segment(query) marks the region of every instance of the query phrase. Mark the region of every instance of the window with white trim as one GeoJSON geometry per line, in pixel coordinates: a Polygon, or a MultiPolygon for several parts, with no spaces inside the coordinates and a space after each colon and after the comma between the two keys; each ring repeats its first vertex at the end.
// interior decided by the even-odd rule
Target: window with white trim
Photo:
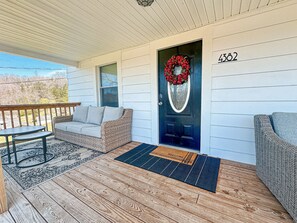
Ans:
{"type": "Polygon", "coordinates": [[[99,67],[99,76],[98,80],[99,82],[98,87],[99,85],[99,90],[100,106],[105,106],[118,107],[118,91],[117,70],[117,65],[116,63],[108,65],[99,67]]]}

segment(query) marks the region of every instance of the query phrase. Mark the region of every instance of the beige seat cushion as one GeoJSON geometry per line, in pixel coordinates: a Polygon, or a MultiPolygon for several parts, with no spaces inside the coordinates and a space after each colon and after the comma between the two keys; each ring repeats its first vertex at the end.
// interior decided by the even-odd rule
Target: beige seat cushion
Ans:
{"type": "Polygon", "coordinates": [[[95,126],[93,127],[85,127],[81,129],[81,134],[84,135],[90,136],[94,137],[101,138],[101,126],[95,126]]]}
{"type": "Polygon", "coordinates": [[[77,124],[71,125],[71,124],[67,126],[67,131],[69,132],[81,134],[83,128],[90,127],[95,127],[98,125],[90,124],[80,123],[80,125],[75,125],[77,124]]]}
{"type": "Polygon", "coordinates": [[[67,122],[57,123],[55,126],[55,128],[61,130],[70,132],[75,133],[81,134],[81,132],[82,128],[87,127],[95,127],[98,125],[91,124],[87,124],[80,122],[76,122],[72,121],[74,122],[67,122]]]}
{"type": "Polygon", "coordinates": [[[67,126],[74,125],[79,125],[83,123],[79,122],[63,122],[61,123],[56,123],[55,126],[56,129],[64,131],[67,131],[67,126]]]}

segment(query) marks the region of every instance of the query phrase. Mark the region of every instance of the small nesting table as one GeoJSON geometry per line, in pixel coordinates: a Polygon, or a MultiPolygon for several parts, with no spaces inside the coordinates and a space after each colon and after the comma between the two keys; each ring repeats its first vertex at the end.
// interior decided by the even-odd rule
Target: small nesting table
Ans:
{"type": "Polygon", "coordinates": [[[47,137],[53,134],[51,133],[53,132],[41,131],[39,132],[38,132],[30,134],[21,135],[13,137],[12,144],[13,142],[13,148],[15,159],[16,166],[20,168],[25,168],[32,167],[43,164],[53,159],[55,154],[49,153],[47,151],[46,137],[47,137]],[[17,153],[15,143],[17,141],[24,141],[35,140],[37,139],[42,139],[42,148],[28,148],[25,150],[42,150],[42,153],[27,157],[24,158],[18,161],[17,157],[17,153]],[[41,161],[31,165],[21,165],[21,163],[25,161],[39,156],[43,156],[43,161],[41,161]]]}
{"type": "Polygon", "coordinates": [[[5,138],[6,140],[7,154],[6,154],[1,157],[7,156],[8,158],[8,163],[2,163],[5,164],[12,164],[11,159],[11,154],[13,154],[13,152],[10,152],[9,137],[10,135],[13,138],[18,135],[28,134],[44,130],[46,128],[43,126],[24,126],[20,127],[12,128],[1,130],[0,131],[0,136],[6,137],[5,138]]]}

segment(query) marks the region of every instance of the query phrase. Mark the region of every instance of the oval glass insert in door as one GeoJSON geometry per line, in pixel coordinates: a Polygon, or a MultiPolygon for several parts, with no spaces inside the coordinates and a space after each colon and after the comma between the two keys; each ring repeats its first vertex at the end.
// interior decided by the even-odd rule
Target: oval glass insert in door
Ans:
{"type": "MultiPolygon", "coordinates": [[[[167,84],[169,101],[172,108],[176,113],[180,113],[183,112],[187,105],[189,100],[190,94],[191,80],[190,82],[191,76],[192,75],[190,75],[187,82],[179,85],[175,85],[171,84],[168,82],[167,84]]],[[[174,71],[174,74],[177,75],[181,73],[181,69],[178,68],[180,67],[176,67],[174,71]]]]}

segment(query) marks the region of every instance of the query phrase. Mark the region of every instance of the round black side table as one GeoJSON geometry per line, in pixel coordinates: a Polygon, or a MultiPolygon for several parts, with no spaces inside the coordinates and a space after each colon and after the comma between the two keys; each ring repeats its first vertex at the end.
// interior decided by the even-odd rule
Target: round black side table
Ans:
{"type": "Polygon", "coordinates": [[[28,134],[44,130],[46,128],[43,126],[21,126],[23,127],[10,128],[2,130],[0,130],[0,136],[1,136],[5,137],[6,141],[7,154],[2,155],[1,157],[3,157],[7,156],[8,158],[8,163],[3,163],[3,165],[12,164],[11,159],[11,154],[13,154],[13,152],[10,152],[9,137],[11,136],[13,137],[19,135],[28,134]]]}
{"type": "MultiPolygon", "coordinates": [[[[52,135],[52,132],[42,131],[40,132],[38,132],[30,134],[21,135],[13,137],[12,144],[13,142],[13,148],[15,159],[16,166],[20,168],[25,168],[32,167],[43,164],[53,159],[54,158],[54,154],[50,153],[47,152],[47,148],[46,137],[52,135]],[[42,139],[42,148],[35,148],[37,147],[29,148],[25,149],[28,150],[42,150],[42,153],[27,157],[22,159],[18,161],[17,156],[17,154],[15,142],[18,141],[24,141],[35,140],[38,139],[42,139]],[[25,161],[39,156],[43,156],[43,161],[30,165],[20,165],[21,163],[25,161]]],[[[23,151],[25,150],[21,150],[19,151],[23,151]]]]}

